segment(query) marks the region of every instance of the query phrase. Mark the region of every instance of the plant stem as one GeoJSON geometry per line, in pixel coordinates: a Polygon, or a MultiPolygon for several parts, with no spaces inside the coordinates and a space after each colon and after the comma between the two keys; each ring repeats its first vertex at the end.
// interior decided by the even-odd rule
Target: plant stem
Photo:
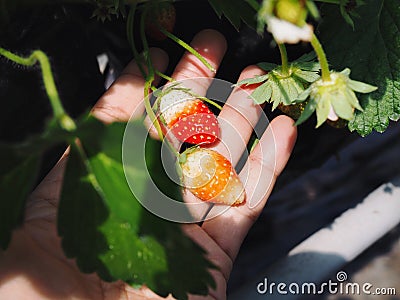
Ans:
{"type": "Polygon", "coordinates": [[[199,53],[193,48],[188,44],[165,29],[160,26],[159,29],[162,33],[192,54],[204,64],[211,72],[216,73],[216,69],[199,53]]]}
{"type": "Polygon", "coordinates": [[[206,102],[215,107],[221,111],[222,110],[222,106],[217,103],[214,101],[206,97],[201,96],[197,96],[197,98],[205,102],[206,102]]]}
{"type": "Polygon", "coordinates": [[[174,82],[176,80],[171,77],[157,70],[155,70],[155,74],[164,79],[170,82],[174,82]]]}
{"type": "Polygon", "coordinates": [[[281,57],[281,62],[282,66],[281,67],[283,75],[289,75],[289,71],[288,58],[286,48],[284,44],[282,43],[278,43],[278,45],[281,57]]]}
{"type": "Polygon", "coordinates": [[[151,122],[154,126],[160,139],[163,140],[164,138],[163,132],[162,131],[161,126],[151,106],[150,99],[149,90],[151,87],[151,83],[150,81],[146,81],[144,89],[145,89],[144,96],[144,102],[147,115],[148,115],[151,122]]]}
{"type": "Polygon", "coordinates": [[[76,129],[76,125],[74,121],[68,116],[63,107],[56,87],[51,67],[49,60],[47,56],[43,51],[37,50],[33,51],[29,57],[22,57],[15,54],[0,47],[0,54],[10,60],[20,65],[27,66],[32,66],[39,62],[41,69],[42,73],[42,77],[47,95],[49,99],[52,108],[53,114],[61,126],[63,128],[68,131],[72,131],[76,129]]]}
{"type": "Polygon", "coordinates": [[[140,34],[143,45],[144,50],[144,54],[148,70],[148,73],[146,77],[146,81],[144,87],[144,101],[146,112],[148,115],[152,124],[153,124],[158,134],[160,139],[163,140],[164,136],[161,127],[157,118],[151,106],[150,99],[149,90],[150,92],[155,76],[154,67],[151,60],[148,43],[145,34],[145,20],[147,13],[146,8],[141,15],[140,24],[140,34]]]}
{"type": "Polygon", "coordinates": [[[314,33],[312,38],[311,40],[311,44],[315,51],[317,55],[321,68],[321,77],[323,81],[329,81],[331,80],[329,66],[326,55],[318,39],[314,33]]]}
{"type": "Polygon", "coordinates": [[[134,32],[133,28],[134,24],[134,19],[136,7],[136,3],[134,3],[130,8],[127,19],[126,27],[127,35],[127,39],[133,53],[136,62],[143,77],[146,78],[147,75],[142,65],[141,58],[137,50],[134,39],[134,32]]]}

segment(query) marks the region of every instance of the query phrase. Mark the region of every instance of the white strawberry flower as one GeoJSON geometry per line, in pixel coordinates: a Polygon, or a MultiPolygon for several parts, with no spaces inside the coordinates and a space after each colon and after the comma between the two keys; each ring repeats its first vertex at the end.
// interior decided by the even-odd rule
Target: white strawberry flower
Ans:
{"type": "Polygon", "coordinates": [[[347,68],[340,72],[336,72],[332,71],[330,74],[330,80],[325,81],[321,78],[316,81],[298,97],[298,101],[304,101],[309,98],[308,102],[302,114],[296,123],[298,125],[308,119],[315,110],[318,118],[316,127],[320,126],[328,119],[332,121],[336,121],[340,118],[344,120],[351,121],[354,117],[355,110],[363,111],[363,110],[356,96],[355,92],[360,93],[370,93],[376,90],[377,87],[358,81],[353,80],[349,78],[350,73],[350,69],[347,68]]]}
{"type": "Polygon", "coordinates": [[[311,41],[313,34],[313,27],[306,23],[301,27],[289,22],[282,19],[277,18],[271,15],[266,21],[267,25],[267,29],[273,36],[277,43],[282,43],[295,44],[301,41],[305,41],[307,42],[311,41]]]}

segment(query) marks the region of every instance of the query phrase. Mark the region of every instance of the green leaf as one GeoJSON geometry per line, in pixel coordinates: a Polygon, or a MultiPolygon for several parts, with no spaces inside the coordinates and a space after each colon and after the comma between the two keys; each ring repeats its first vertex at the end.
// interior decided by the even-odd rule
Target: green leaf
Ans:
{"type": "Polygon", "coordinates": [[[235,85],[236,86],[248,85],[257,84],[263,82],[267,80],[269,76],[269,74],[264,74],[266,75],[259,75],[252,78],[249,78],[242,80],[235,85]]]}
{"type": "Polygon", "coordinates": [[[272,93],[271,100],[269,100],[273,103],[272,110],[275,110],[282,101],[283,103],[283,97],[280,86],[278,80],[271,76],[271,81],[272,93]]]}
{"type": "Polygon", "coordinates": [[[331,102],[332,105],[336,114],[341,118],[346,120],[350,120],[352,119],[354,115],[353,113],[354,109],[351,104],[347,99],[345,94],[338,93],[336,98],[332,101],[331,102]]]}
{"type": "Polygon", "coordinates": [[[353,80],[349,80],[348,84],[351,89],[357,92],[362,93],[370,93],[378,89],[377,88],[377,87],[361,82],[353,80]]]}
{"type": "Polygon", "coordinates": [[[299,94],[296,87],[294,86],[297,85],[297,84],[293,78],[290,77],[282,79],[279,82],[281,91],[283,98],[283,103],[284,105],[288,105],[292,104],[295,99],[297,99],[298,94],[299,94]]]}
{"type": "Polygon", "coordinates": [[[309,87],[301,93],[298,95],[297,99],[298,101],[296,102],[302,102],[306,100],[309,96],[311,91],[311,86],[309,87]]]}
{"type": "Polygon", "coordinates": [[[185,235],[178,224],[157,217],[144,208],[138,201],[155,200],[163,201],[159,191],[154,191],[151,187],[151,179],[161,184],[160,189],[168,188],[175,197],[181,197],[180,188],[171,182],[161,170],[160,154],[161,143],[151,139],[146,140],[147,132],[141,121],[128,125],[134,128],[130,132],[132,139],[136,141],[135,145],[129,145],[129,160],[122,160],[122,140],[126,125],[118,122],[105,127],[95,120],[88,120],[88,126],[96,129],[80,135],[80,145],[72,145],[64,181],[60,203],[58,221],[58,230],[62,240],[62,245],[68,257],[75,258],[80,269],[85,272],[97,272],[102,279],[110,281],[121,279],[134,286],[145,285],[164,297],[170,292],[179,299],[187,299],[187,293],[206,294],[209,286],[214,286],[214,282],[207,269],[214,267],[205,257],[204,251],[185,235]],[[127,177],[134,180],[134,186],[129,187],[127,177]]]}
{"type": "MultiPolygon", "coordinates": [[[[345,6],[346,5],[342,4],[340,6],[340,11],[342,15],[342,16],[348,25],[350,25],[353,30],[354,30],[354,22],[347,11],[345,6]]],[[[346,3],[348,2],[346,1],[345,1],[346,3]]]]}
{"type": "Polygon", "coordinates": [[[306,82],[312,83],[319,79],[320,77],[321,76],[317,73],[313,72],[305,71],[299,69],[295,71],[292,76],[295,77],[296,77],[306,82]]]}
{"type": "Polygon", "coordinates": [[[258,63],[257,66],[261,68],[263,70],[268,72],[278,67],[279,66],[273,63],[263,62],[260,63],[258,63]]]}
{"type": "Polygon", "coordinates": [[[303,55],[294,61],[292,62],[292,66],[296,67],[304,71],[309,71],[318,72],[320,69],[320,65],[317,59],[315,52],[312,51],[303,55]]]}
{"type": "Polygon", "coordinates": [[[39,155],[35,153],[27,155],[23,153],[20,153],[18,147],[4,144],[0,144],[0,192],[1,196],[0,201],[0,248],[6,249],[11,238],[12,230],[21,223],[25,206],[25,202],[34,185],[39,166],[40,159],[39,155]]]}
{"type": "Polygon", "coordinates": [[[320,18],[319,11],[317,7],[314,2],[315,1],[310,0],[306,0],[306,6],[308,11],[313,18],[317,20],[320,18]]]}
{"type": "Polygon", "coordinates": [[[316,110],[317,104],[315,100],[311,98],[305,107],[303,112],[300,117],[296,122],[295,125],[297,126],[301,124],[307,120],[313,113],[316,110]]]}
{"type": "Polygon", "coordinates": [[[354,92],[350,90],[347,90],[345,96],[348,102],[355,108],[361,111],[363,110],[359,103],[359,102],[354,92]]]}
{"type": "Polygon", "coordinates": [[[224,0],[209,0],[210,4],[218,16],[220,18],[223,14],[235,28],[238,31],[242,20],[248,25],[253,28],[257,27],[256,26],[256,11],[247,1],[239,0],[232,0],[228,1],[224,0]]]}
{"type": "Polygon", "coordinates": [[[62,130],[53,119],[46,126],[46,130],[39,135],[33,136],[23,142],[16,144],[10,144],[0,143],[0,217],[0,248],[6,249],[9,243],[13,229],[17,227],[23,219],[26,200],[30,193],[33,189],[39,170],[42,153],[51,146],[65,141],[71,138],[71,133],[62,130]]]}
{"type": "Polygon", "coordinates": [[[257,87],[251,95],[251,96],[256,104],[261,104],[266,102],[270,99],[272,94],[272,90],[270,81],[263,83],[261,86],[257,87]]]}
{"type": "Polygon", "coordinates": [[[400,11],[397,0],[371,0],[353,11],[361,17],[354,19],[354,31],[344,22],[337,22],[341,19],[340,11],[337,7],[330,5],[325,5],[322,14],[324,18],[319,30],[321,34],[321,39],[328,55],[329,60],[334,69],[351,68],[354,80],[362,81],[378,87],[376,92],[359,96],[360,101],[363,111],[357,111],[354,119],[348,124],[351,131],[355,130],[364,137],[374,130],[381,132],[385,131],[390,120],[397,121],[400,117],[400,23],[400,11]]]}
{"type": "Polygon", "coordinates": [[[330,110],[331,106],[331,102],[335,102],[333,101],[331,101],[330,96],[329,94],[322,97],[321,97],[317,104],[316,111],[317,119],[317,123],[316,128],[320,127],[326,120],[328,117],[330,110]]]}

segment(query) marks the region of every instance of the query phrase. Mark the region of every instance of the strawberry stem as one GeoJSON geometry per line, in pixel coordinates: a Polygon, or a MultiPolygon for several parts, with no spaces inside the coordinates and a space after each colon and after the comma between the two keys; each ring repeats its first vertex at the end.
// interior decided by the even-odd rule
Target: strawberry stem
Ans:
{"type": "Polygon", "coordinates": [[[206,97],[200,96],[198,96],[196,97],[203,101],[208,103],[215,107],[221,111],[222,110],[222,106],[217,103],[214,101],[206,97]]]}
{"type": "Polygon", "coordinates": [[[27,66],[29,67],[39,63],[42,73],[42,77],[47,95],[49,99],[52,110],[55,118],[62,128],[68,131],[72,131],[76,129],[76,124],[72,119],[65,111],[62,105],[54,79],[54,78],[49,60],[46,54],[40,50],[33,51],[29,57],[22,57],[15,54],[0,47],[0,55],[20,65],[27,66]]]}
{"type": "Polygon", "coordinates": [[[141,15],[140,24],[140,34],[143,45],[144,51],[143,51],[147,66],[148,72],[145,78],[146,79],[144,87],[144,101],[146,112],[148,115],[152,124],[153,124],[159,136],[160,140],[164,140],[164,136],[159,122],[151,106],[150,99],[149,91],[150,91],[154,81],[155,75],[153,64],[150,56],[148,43],[145,34],[145,21],[147,13],[147,9],[145,9],[141,15]]]}
{"type": "Polygon", "coordinates": [[[281,69],[284,76],[289,75],[289,69],[288,58],[286,48],[284,44],[282,43],[278,43],[278,47],[280,52],[281,58],[281,65],[282,63],[281,69]]]}
{"type": "Polygon", "coordinates": [[[127,35],[127,39],[133,53],[136,62],[143,77],[146,78],[147,75],[142,65],[141,58],[137,50],[134,39],[134,29],[133,31],[134,23],[134,19],[136,8],[136,3],[135,3],[131,5],[128,15],[126,26],[127,35]]]}
{"type": "MultiPolygon", "coordinates": [[[[148,116],[151,122],[154,126],[161,141],[165,141],[173,154],[179,159],[179,153],[168,140],[169,139],[164,139],[164,135],[159,121],[154,112],[151,105],[149,91],[154,89],[153,83],[157,72],[154,68],[149,52],[149,48],[145,33],[145,22],[147,11],[146,7],[141,15],[140,24],[140,34],[143,45],[144,51],[143,50],[144,55],[147,65],[148,73],[145,78],[146,79],[144,87],[144,99],[145,109],[148,116]]],[[[161,72],[158,73],[161,74],[161,72]]]]}
{"type": "Polygon", "coordinates": [[[311,40],[311,44],[315,51],[317,55],[321,68],[321,77],[323,81],[330,81],[331,79],[329,66],[326,55],[317,37],[314,32],[312,39],[311,40]]]}
{"type": "Polygon", "coordinates": [[[168,31],[164,28],[160,26],[159,25],[159,30],[165,35],[172,40],[192,54],[204,64],[211,72],[216,73],[216,69],[198,52],[188,44],[168,31]]]}
{"type": "Polygon", "coordinates": [[[258,138],[254,138],[256,139],[254,140],[250,149],[250,153],[253,152],[253,151],[257,145],[258,145],[260,140],[258,138]]]}
{"type": "Polygon", "coordinates": [[[170,82],[174,82],[176,80],[171,77],[157,70],[155,70],[155,74],[164,79],[170,82]]]}

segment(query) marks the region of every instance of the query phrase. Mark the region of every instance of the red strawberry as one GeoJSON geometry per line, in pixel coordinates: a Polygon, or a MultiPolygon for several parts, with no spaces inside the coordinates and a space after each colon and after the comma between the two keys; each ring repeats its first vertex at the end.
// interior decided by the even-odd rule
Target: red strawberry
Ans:
{"type": "Polygon", "coordinates": [[[229,160],[219,153],[213,150],[201,148],[196,148],[185,152],[186,158],[181,164],[183,182],[185,187],[189,189],[195,196],[204,201],[234,206],[238,205],[244,202],[245,198],[245,193],[244,188],[229,160]]]}
{"type": "Polygon", "coordinates": [[[174,28],[176,20],[176,11],[174,6],[169,2],[161,2],[156,4],[150,3],[151,6],[148,13],[147,12],[145,30],[147,35],[151,38],[156,41],[162,41],[166,39],[166,37],[159,29],[160,26],[165,29],[169,32],[172,32],[174,28]]]}
{"type": "Polygon", "coordinates": [[[160,108],[162,118],[165,124],[179,141],[194,144],[210,144],[215,142],[219,137],[219,126],[217,118],[203,102],[184,91],[180,90],[172,90],[161,97],[160,108]]]}

